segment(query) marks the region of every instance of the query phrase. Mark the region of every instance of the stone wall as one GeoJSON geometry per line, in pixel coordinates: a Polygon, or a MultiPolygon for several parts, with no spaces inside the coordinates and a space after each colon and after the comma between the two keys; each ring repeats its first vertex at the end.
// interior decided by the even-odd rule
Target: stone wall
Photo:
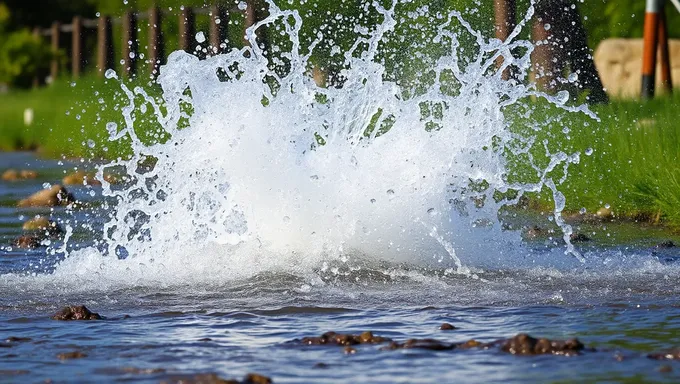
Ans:
{"type": "MultiPolygon", "coordinates": [[[[596,49],[594,57],[595,63],[607,93],[612,97],[619,98],[634,98],[640,96],[641,84],[641,74],[643,43],[643,39],[608,39],[601,42],[596,49]]],[[[680,90],[680,40],[670,40],[670,57],[674,87],[680,90]]],[[[660,85],[660,66],[657,60],[657,70],[656,74],[657,92],[662,93],[660,85]]]]}

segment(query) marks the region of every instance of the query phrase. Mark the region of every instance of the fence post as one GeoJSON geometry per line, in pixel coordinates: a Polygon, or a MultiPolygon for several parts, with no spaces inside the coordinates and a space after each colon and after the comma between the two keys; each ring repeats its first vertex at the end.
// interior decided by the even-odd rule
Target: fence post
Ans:
{"type": "Polygon", "coordinates": [[[181,11],[179,17],[179,49],[189,53],[192,53],[194,50],[192,46],[194,46],[193,42],[196,34],[195,29],[195,18],[193,10],[191,7],[185,7],[181,11]]]}
{"type": "Polygon", "coordinates": [[[103,77],[107,69],[113,68],[114,56],[112,41],[112,24],[110,16],[101,15],[98,20],[98,33],[97,50],[98,54],[97,61],[97,69],[99,77],[103,77]]]}
{"type": "MultiPolygon", "coordinates": [[[[267,17],[266,3],[261,0],[247,0],[247,7],[245,11],[244,38],[244,46],[250,46],[250,42],[246,38],[245,30],[252,26],[257,22],[262,20],[267,17]]],[[[256,33],[260,46],[267,47],[266,32],[262,26],[256,33]]]]}
{"type": "Polygon", "coordinates": [[[560,72],[554,44],[552,25],[554,25],[550,11],[551,3],[545,0],[541,4],[545,7],[541,8],[537,5],[537,17],[533,25],[532,34],[535,47],[531,58],[535,81],[539,89],[546,91],[554,91],[556,87],[556,75],[560,72]]]}
{"type": "MultiPolygon", "coordinates": [[[[500,40],[505,42],[516,26],[516,5],[515,0],[494,0],[495,20],[496,37],[500,40]]],[[[503,71],[502,76],[504,80],[510,79],[513,75],[513,70],[509,67],[503,71]]],[[[497,67],[501,66],[503,62],[503,58],[499,58],[496,63],[497,67]]]]}
{"type": "Polygon", "coordinates": [[[149,10],[149,55],[150,71],[153,77],[157,75],[164,56],[164,43],[161,28],[162,18],[160,10],[158,7],[154,7],[149,10]]]}
{"type": "Polygon", "coordinates": [[[647,0],[646,5],[646,10],[644,24],[644,33],[642,73],[642,80],[641,95],[643,99],[653,98],[655,91],[655,77],[657,54],[659,27],[659,13],[663,7],[664,0],[647,0]]]}
{"type": "Polygon", "coordinates": [[[123,75],[129,78],[136,76],[138,51],[137,28],[137,18],[135,13],[128,10],[123,16],[122,23],[123,47],[122,51],[123,59],[123,75]]]}
{"type": "MultiPolygon", "coordinates": [[[[32,86],[34,88],[38,88],[41,84],[41,78],[44,74],[40,73],[39,69],[35,75],[33,79],[33,83],[32,86]]],[[[41,39],[40,34],[41,30],[37,27],[34,27],[32,31],[32,35],[35,40],[38,41],[41,39]]]]}
{"type": "Polygon", "coordinates": [[[51,27],[51,48],[54,55],[51,62],[50,69],[50,76],[52,81],[56,80],[59,74],[59,61],[58,54],[60,42],[60,34],[61,26],[59,22],[55,21],[51,27]]]}
{"type": "Polygon", "coordinates": [[[665,11],[663,7],[660,14],[659,27],[659,32],[658,32],[661,66],[661,83],[668,93],[671,94],[673,89],[671,71],[668,37],[667,26],[667,21],[665,11]]]}
{"type": "Polygon", "coordinates": [[[83,40],[82,29],[82,21],[80,16],[75,16],[72,21],[72,74],[73,78],[79,78],[83,66],[82,45],[83,40]]]}
{"type": "Polygon", "coordinates": [[[212,15],[210,25],[210,44],[215,54],[226,51],[227,27],[229,21],[229,17],[226,12],[223,6],[219,5],[213,5],[211,8],[211,13],[212,15]],[[225,43],[225,46],[221,45],[225,43]]]}

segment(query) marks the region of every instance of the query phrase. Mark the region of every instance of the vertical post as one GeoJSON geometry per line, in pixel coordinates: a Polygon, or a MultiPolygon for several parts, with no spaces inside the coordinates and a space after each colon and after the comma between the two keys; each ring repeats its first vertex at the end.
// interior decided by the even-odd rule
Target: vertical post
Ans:
{"type": "MultiPolygon", "coordinates": [[[[245,22],[244,27],[247,29],[256,23],[266,18],[268,14],[266,2],[260,0],[247,0],[247,7],[245,11],[245,22]]],[[[260,47],[264,47],[265,52],[267,45],[267,41],[265,28],[261,27],[256,32],[257,39],[260,47]]],[[[250,43],[247,38],[244,31],[244,46],[250,46],[250,43]]]]}
{"type": "Polygon", "coordinates": [[[164,56],[164,43],[161,28],[161,24],[162,22],[160,9],[157,7],[152,7],[149,12],[149,55],[150,71],[153,77],[157,75],[164,56]]]}
{"type": "MultiPolygon", "coordinates": [[[[38,88],[40,86],[41,82],[41,76],[44,76],[43,75],[39,69],[38,69],[33,79],[32,87],[34,88],[38,88]]],[[[40,36],[40,28],[36,27],[32,30],[32,36],[36,41],[40,41],[41,37],[40,36]]]]}
{"type": "Polygon", "coordinates": [[[646,10],[644,24],[644,38],[643,53],[642,76],[642,87],[641,92],[642,98],[647,99],[654,97],[655,89],[655,76],[657,53],[659,25],[659,13],[664,5],[664,0],[647,0],[646,5],[646,10]]]}
{"type": "Polygon", "coordinates": [[[106,71],[107,70],[113,68],[114,56],[112,40],[112,26],[111,17],[103,15],[98,18],[97,60],[97,69],[99,77],[103,77],[106,71]]]}
{"type": "Polygon", "coordinates": [[[195,18],[193,10],[191,7],[185,7],[181,11],[179,17],[179,49],[189,53],[191,53],[195,50],[192,47],[196,46],[193,43],[196,34],[195,29],[195,18]]]}
{"type": "Polygon", "coordinates": [[[537,12],[538,16],[533,25],[532,33],[535,46],[531,59],[533,64],[534,79],[539,89],[546,91],[554,90],[556,85],[555,80],[558,70],[556,65],[555,52],[553,45],[552,30],[548,12],[537,12]]]}
{"type": "Polygon", "coordinates": [[[588,47],[587,34],[583,25],[578,6],[573,3],[573,8],[567,3],[561,8],[565,10],[565,16],[559,26],[559,40],[570,58],[571,72],[578,74],[578,86],[589,91],[587,98],[588,103],[607,103],[609,98],[605,90],[594,62],[590,48],[588,47]]]}
{"type": "MultiPolygon", "coordinates": [[[[516,26],[516,5],[515,0],[495,0],[494,3],[496,37],[500,40],[505,42],[516,26]]],[[[506,68],[502,73],[502,77],[505,81],[512,77],[512,72],[511,68],[506,68]]],[[[496,63],[497,67],[501,67],[503,62],[503,58],[499,58],[496,63]]]]}
{"type": "Polygon", "coordinates": [[[673,88],[672,81],[670,59],[668,39],[667,24],[665,11],[663,8],[660,14],[658,38],[659,38],[659,43],[661,66],[661,84],[666,90],[670,94],[673,88]]]}
{"type": "Polygon", "coordinates": [[[227,34],[226,34],[229,17],[225,11],[224,7],[219,5],[215,5],[211,7],[211,13],[212,15],[210,25],[210,44],[215,54],[226,51],[226,49],[222,48],[222,44],[226,44],[227,34]]]}
{"type": "Polygon", "coordinates": [[[73,78],[79,78],[83,66],[82,45],[83,38],[82,31],[82,21],[80,16],[75,16],[72,21],[72,74],[73,78]]]}
{"type": "Polygon", "coordinates": [[[52,81],[56,80],[59,74],[59,65],[58,54],[60,42],[61,27],[60,23],[55,21],[51,27],[51,47],[53,55],[50,68],[50,76],[52,81]]]}
{"type": "Polygon", "coordinates": [[[122,27],[123,43],[122,41],[123,69],[122,73],[127,77],[130,78],[136,75],[138,51],[137,28],[137,18],[135,13],[129,10],[123,15],[122,23],[122,27]]]}

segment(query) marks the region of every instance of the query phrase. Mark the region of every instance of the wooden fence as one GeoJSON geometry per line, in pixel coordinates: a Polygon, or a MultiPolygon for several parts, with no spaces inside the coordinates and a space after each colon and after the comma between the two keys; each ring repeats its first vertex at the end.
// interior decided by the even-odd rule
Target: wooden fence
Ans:
{"type": "MultiPolygon", "coordinates": [[[[116,66],[113,38],[113,25],[120,25],[122,32],[122,46],[120,59],[125,77],[131,77],[138,73],[138,65],[142,56],[148,65],[147,69],[150,75],[156,75],[166,53],[162,26],[173,15],[177,15],[177,11],[161,10],[158,6],[143,12],[128,11],[120,17],[112,17],[108,15],[101,15],[96,19],[89,19],[75,16],[70,24],[53,23],[51,27],[46,29],[34,28],[34,34],[49,38],[53,52],[57,52],[62,48],[70,47],[71,65],[70,75],[75,79],[81,75],[86,59],[84,48],[84,40],[87,34],[97,33],[96,51],[96,70],[100,77],[104,76],[105,71],[116,66]],[[144,56],[139,53],[138,26],[139,20],[148,20],[148,48],[144,56]],[[62,41],[62,35],[70,35],[70,46],[67,41],[62,41]]],[[[200,43],[204,48],[209,47],[215,54],[224,51],[230,26],[229,19],[236,14],[241,14],[244,19],[243,29],[250,27],[262,14],[262,9],[256,9],[256,1],[248,1],[248,6],[244,11],[238,8],[228,9],[218,5],[205,8],[182,7],[179,11],[178,23],[179,35],[179,49],[193,53],[196,33],[195,15],[210,15],[209,33],[205,43],[200,43]]],[[[61,67],[59,57],[54,57],[50,66],[50,78],[55,79],[60,76],[61,67]]]]}

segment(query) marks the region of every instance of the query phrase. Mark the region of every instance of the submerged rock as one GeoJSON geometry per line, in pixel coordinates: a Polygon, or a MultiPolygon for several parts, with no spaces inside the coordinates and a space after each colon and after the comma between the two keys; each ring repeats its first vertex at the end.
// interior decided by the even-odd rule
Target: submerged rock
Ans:
{"type": "Polygon", "coordinates": [[[45,189],[35,193],[27,198],[19,201],[18,206],[22,208],[31,207],[44,207],[65,206],[75,202],[75,198],[61,185],[54,185],[49,189],[45,189]]]}
{"type": "Polygon", "coordinates": [[[44,246],[42,243],[43,239],[37,236],[31,235],[23,235],[14,240],[12,244],[13,246],[24,249],[34,249],[39,248],[44,246]]]}
{"type": "Polygon", "coordinates": [[[13,182],[17,181],[30,180],[36,179],[38,177],[38,173],[36,171],[28,170],[23,170],[7,169],[0,177],[4,181],[13,182]]]}
{"type": "Polygon", "coordinates": [[[570,339],[565,341],[559,340],[551,340],[543,338],[537,339],[522,333],[504,341],[499,341],[501,351],[513,354],[520,355],[554,354],[561,355],[576,355],[584,349],[584,345],[577,339],[570,339]]]}
{"type": "Polygon", "coordinates": [[[347,346],[361,344],[377,344],[391,341],[391,339],[373,335],[371,331],[367,331],[360,334],[361,335],[342,334],[331,332],[327,332],[318,337],[305,337],[300,341],[304,344],[311,345],[326,345],[324,344],[332,345],[347,346]]]}
{"type": "Polygon", "coordinates": [[[443,342],[433,339],[410,339],[403,343],[392,342],[386,347],[380,348],[383,350],[410,349],[423,349],[439,351],[456,349],[457,345],[456,344],[443,342]]]}
{"type": "Polygon", "coordinates": [[[598,218],[602,220],[612,220],[614,217],[612,210],[609,208],[603,207],[599,209],[598,209],[595,215],[598,218]]]}
{"type": "Polygon", "coordinates": [[[54,320],[66,321],[75,320],[101,320],[102,318],[98,313],[94,313],[84,306],[69,306],[64,308],[50,318],[54,320]]]}
{"type": "Polygon", "coordinates": [[[680,360],[680,349],[675,349],[669,351],[653,353],[647,355],[648,358],[658,360],[680,360]]]}
{"type": "Polygon", "coordinates": [[[62,180],[63,185],[73,185],[73,186],[77,185],[84,186],[82,185],[96,186],[100,186],[102,183],[98,180],[91,174],[87,173],[83,171],[76,171],[76,172],[66,175],[62,180]]]}
{"type": "Polygon", "coordinates": [[[86,354],[79,351],[74,351],[72,352],[61,353],[56,356],[61,360],[65,360],[74,359],[84,358],[88,356],[86,354]]]}
{"type": "Polygon", "coordinates": [[[458,329],[458,328],[449,323],[442,323],[439,328],[441,330],[454,330],[458,329]]]}
{"type": "Polygon", "coordinates": [[[230,379],[224,379],[213,373],[208,373],[206,374],[201,374],[190,376],[179,376],[170,378],[161,382],[161,384],[236,384],[270,384],[274,382],[268,377],[253,373],[249,374],[241,381],[230,379]]]}

